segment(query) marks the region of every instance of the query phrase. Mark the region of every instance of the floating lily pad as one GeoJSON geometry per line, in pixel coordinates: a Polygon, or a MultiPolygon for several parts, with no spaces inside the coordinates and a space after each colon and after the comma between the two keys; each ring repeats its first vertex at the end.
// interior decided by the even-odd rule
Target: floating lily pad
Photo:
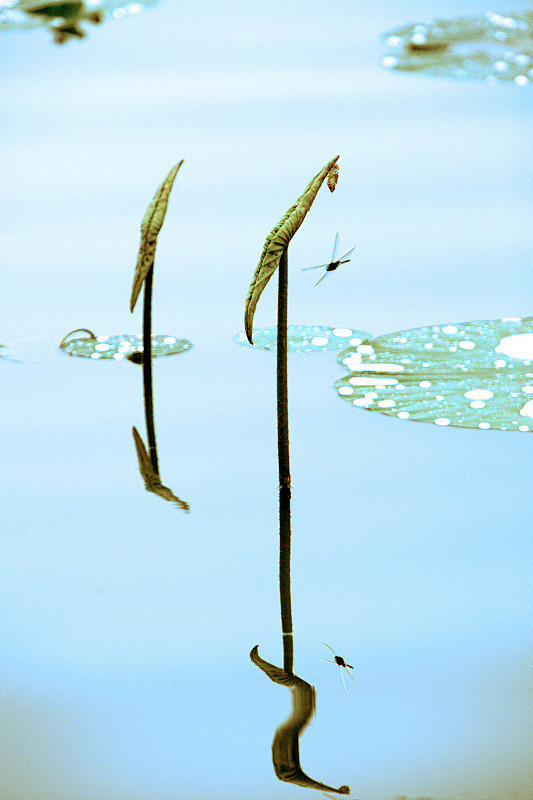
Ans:
{"type": "Polygon", "coordinates": [[[159,0],[97,0],[38,0],[0,0],[0,31],[48,28],[53,35],[55,44],[62,44],[74,38],[84,38],[86,34],[81,23],[101,24],[108,17],[117,19],[130,15],[137,15],[159,0]]]}
{"type": "Polygon", "coordinates": [[[334,384],[340,397],[358,407],[405,419],[430,422],[440,426],[453,426],[486,429],[533,431],[533,317],[474,321],[422,327],[385,335],[346,349],[339,354],[338,361],[352,372],[334,384]]]}
{"type": "Polygon", "coordinates": [[[465,17],[448,20],[432,20],[428,22],[407,25],[388,32],[382,37],[389,51],[381,60],[381,65],[389,69],[421,73],[458,79],[513,82],[520,86],[527,86],[531,81],[531,68],[533,64],[533,48],[531,40],[533,33],[533,12],[527,11],[501,14],[490,11],[479,17],[465,17]]]}
{"type": "MultiPolygon", "coordinates": [[[[66,340],[59,346],[67,355],[96,359],[108,359],[123,360],[131,353],[143,351],[142,337],[141,333],[131,335],[104,335],[93,337],[80,337],[66,340]]],[[[152,335],[152,354],[154,358],[181,353],[191,349],[192,345],[190,341],[172,336],[152,335]]]]}
{"type": "MultiPolygon", "coordinates": [[[[344,348],[348,345],[356,346],[371,338],[369,333],[348,328],[321,326],[291,325],[288,329],[288,350],[296,352],[313,352],[334,351],[344,348]]],[[[266,328],[253,328],[253,346],[268,350],[276,349],[277,325],[266,328]]],[[[233,338],[238,343],[251,347],[244,332],[238,334],[233,338]]]]}

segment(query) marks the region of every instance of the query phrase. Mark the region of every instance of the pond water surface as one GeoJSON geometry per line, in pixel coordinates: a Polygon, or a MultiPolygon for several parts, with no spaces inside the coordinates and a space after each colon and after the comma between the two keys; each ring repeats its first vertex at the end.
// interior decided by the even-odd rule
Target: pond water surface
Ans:
{"type": "MultiPolygon", "coordinates": [[[[0,648],[0,793],[5,800],[281,800],[313,791],[277,781],[269,753],[275,729],[290,712],[290,692],[269,682],[248,658],[253,645],[267,661],[282,665],[279,615],[275,353],[238,346],[232,338],[243,329],[244,299],[267,234],[321,166],[339,152],[340,180],[333,196],[323,188],[289,250],[289,322],[382,334],[436,323],[530,315],[531,90],[522,86],[441,80],[380,70],[381,33],[430,15],[478,14],[486,10],[482,2],[395,3],[269,4],[179,6],[164,0],[143,14],[90,29],[88,39],[57,48],[44,31],[2,34],[5,83],[2,104],[2,344],[30,339],[32,358],[0,359],[2,382],[0,648]],[[57,348],[66,332],[82,326],[106,336],[140,331],[142,312],[128,307],[142,215],[163,175],[183,159],[158,244],[154,282],[153,333],[193,342],[188,352],[154,360],[154,405],[161,481],[189,510],[144,489],[132,427],[145,439],[141,368],[125,360],[70,358],[57,348]],[[357,243],[349,262],[314,289],[317,274],[300,271],[327,258],[336,231],[346,246],[357,243]]],[[[332,385],[345,374],[334,352],[288,353],[292,490],[292,592],[296,673],[317,689],[317,715],[299,743],[303,770],[332,787],[347,783],[358,800],[431,797],[441,800],[528,800],[528,722],[526,681],[531,437],[513,431],[482,431],[403,422],[341,403],[332,385]],[[354,666],[346,694],[323,641],[354,666]]],[[[275,326],[275,279],[256,309],[256,326],[275,326]]]]}

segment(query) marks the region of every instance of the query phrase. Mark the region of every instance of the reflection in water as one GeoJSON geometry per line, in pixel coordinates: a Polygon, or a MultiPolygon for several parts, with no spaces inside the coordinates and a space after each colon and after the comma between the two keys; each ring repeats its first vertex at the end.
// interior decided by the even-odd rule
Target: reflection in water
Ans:
{"type": "Polygon", "coordinates": [[[314,780],[304,773],[300,766],[299,745],[299,738],[315,712],[316,708],[316,693],[314,687],[297,676],[271,664],[260,657],[257,646],[252,649],[250,656],[253,663],[265,672],[268,677],[274,682],[286,686],[291,690],[292,698],[292,710],[289,718],[277,728],[272,744],[272,756],[275,774],[280,780],[304,787],[341,794],[349,794],[349,786],[343,785],[337,789],[314,780]]]}
{"type": "Polygon", "coordinates": [[[453,426],[486,429],[533,431],[533,317],[486,320],[423,327],[381,336],[356,347],[350,347],[339,354],[338,360],[352,372],[334,383],[340,397],[358,407],[406,419],[430,422],[440,426],[453,426]]]}
{"type": "Polygon", "coordinates": [[[489,11],[482,17],[465,17],[449,20],[433,20],[424,23],[407,25],[384,34],[383,38],[390,52],[382,58],[381,65],[389,69],[400,70],[461,79],[475,79],[512,82],[520,86],[527,86],[532,79],[533,49],[531,38],[533,33],[533,12],[529,11],[501,14],[489,11]]]}
{"type": "MultiPolygon", "coordinates": [[[[365,332],[342,327],[292,325],[287,327],[287,350],[295,352],[318,352],[339,350],[349,345],[355,346],[370,338],[370,334],[365,332]]],[[[271,326],[267,328],[253,328],[253,346],[267,350],[276,349],[277,326],[271,326]]],[[[251,347],[245,333],[239,333],[233,337],[237,343],[251,347]]]]}
{"type": "Polygon", "coordinates": [[[96,25],[102,23],[107,16],[117,19],[127,15],[138,14],[158,0],[88,0],[84,2],[80,0],[0,0],[0,31],[48,28],[53,35],[54,43],[60,45],[75,38],[84,38],[86,34],[80,23],[88,22],[96,25]]]}
{"type": "Polygon", "coordinates": [[[165,500],[175,502],[178,507],[188,513],[190,509],[189,504],[173,494],[170,488],[164,486],[161,482],[159,474],[155,471],[150,458],[142,440],[136,428],[132,427],[132,432],[135,444],[139,465],[139,469],[144,481],[146,490],[155,494],[165,500]]]}
{"type": "Polygon", "coordinates": [[[345,670],[347,675],[355,682],[353,675],[347,670],[352,670],[355,668],[351,665],[346,663],[343,657],[337,655],[331,646],[324,642],[323,644],[331,651],[334,657],[334,660],[328,659],[321,657],[325,660],[335,664],[338,666],[342,684],[345,692],[347,695],[349,694],[345,683],[343,670],[345,670]]]}
{"type": "MultiPolygon", "coordinates": [[[[130,354],[138,353],[143,351],[143,339],[141,334],[107,335],[97,336],[87,329],[76,329],[65,336],[59,347],[68,355],[94,359],[135,360],[129,358],[130,354]],[[86,332],[88,336],[70,339],[73,333],[86,332]]],[[[151,339],[152,343],[152,358],[181,353],[191,349],[192,345],[190,341],[172,336],[160,335],[153,335],[151,339]]]]}

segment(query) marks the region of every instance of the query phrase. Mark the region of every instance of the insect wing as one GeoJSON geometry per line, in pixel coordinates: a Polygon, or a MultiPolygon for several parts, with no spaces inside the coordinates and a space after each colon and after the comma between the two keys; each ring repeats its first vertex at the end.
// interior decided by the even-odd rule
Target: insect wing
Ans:
{"type": "Polygon", "coordinates": [[[339,666],[339,670],[342,683],[344,690],[347,695],[349,695],[345,682],[344,677],[344,673],[343,668],[339,666]]]}
{"type": "Polygon", "coordinates": [[[342,256],[340,257],[339,261],[341,262],[352,254],[356,248],[354,245],[354,247],[342,256]]]}
{"type": "Polygon", "coordinates": [[[306,271],[308,270],[322,268],[326,268],[328,267],[330,262],[327,262],[329,263],[303,268],[302,271],[306,271]]]}
{"type": "Polygon", "coordinates": [[[351,373],[334,384],[340,397],[359,407],[404,419],[432,422],[440,426],[453,426],[486,429],[533,431],[533,318],[504,318],[424,327],[381,336],[356,347],[351,347],[341,353],[338,359],[351,373]]]}
{"type": "Polygon", "coordinates": [[[338,248],[339,240],[339,235],[337,231],[335,238],[332,254],[331,259],[331,264],[335,261],[338,248]]]}
{"type": "Polygon", "coordinates": [[[327,278],[328,273],[327,271],[317,282],[315,285],[315,288],[326,276],[327,278]]]}

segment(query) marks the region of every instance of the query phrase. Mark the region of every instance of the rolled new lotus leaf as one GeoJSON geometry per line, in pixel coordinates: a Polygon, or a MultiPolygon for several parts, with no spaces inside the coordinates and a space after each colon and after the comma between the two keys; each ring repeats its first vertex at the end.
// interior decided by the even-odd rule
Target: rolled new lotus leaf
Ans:
{"type": "Polygon", "coordinates": [[[323,182],[334,168],[339,157],[336,156],[313,178],[303,193],[271,231],[265,242],[258,266],[255,271],[246,300],[244,324],[248,341],[252,344],[252,332],[255,310],[259,299],[265,287],[277,268],[283,251],[287,248],[291,239],[302,223],[314,200],[323,182]]]}
{"type": "Polygon", "coordinates": [[[349,794],[349,787],[345,785],[335,788],[314,780],[304,773],[300,766],[299,747],[299,738],[315,712],[316,702],[315,688],[297,676],[271,664],[260,657],[258,653],[258,646],[254,646],[250,654],[251,661],[257,666],[274,682],[286,686],[291,690],[292,698],[292,710],[288,719],[277,728],[272,744],[272,755],[274,770],[277,778],[285,782],[289,782],[303,787],[332,792],[339,794],[349,794]]]}
{"type": "Polygon", "coordinates": [[[130,302],[130,311],[133,311],[143,284],[149,271],[154,263],[157,237],[163,224],[170,194],[176,175],[184,160],[180,160],[170,171],[159,187],[147,209],[141,224],[141,239],[134,277],[130,302]]]}
{"type": "Polygon", "coordinates": [[[134,426],[132,432],[136,450],[139,465],[139,469],[144,481],[146,490],[158,496],[167,501],[174,502],[179,508],[188,513],[190,509],[189,504],[173,494],[170,488],[163,485],[159,475],[154,469],[150,458],[140,435],[134,426]]]}

